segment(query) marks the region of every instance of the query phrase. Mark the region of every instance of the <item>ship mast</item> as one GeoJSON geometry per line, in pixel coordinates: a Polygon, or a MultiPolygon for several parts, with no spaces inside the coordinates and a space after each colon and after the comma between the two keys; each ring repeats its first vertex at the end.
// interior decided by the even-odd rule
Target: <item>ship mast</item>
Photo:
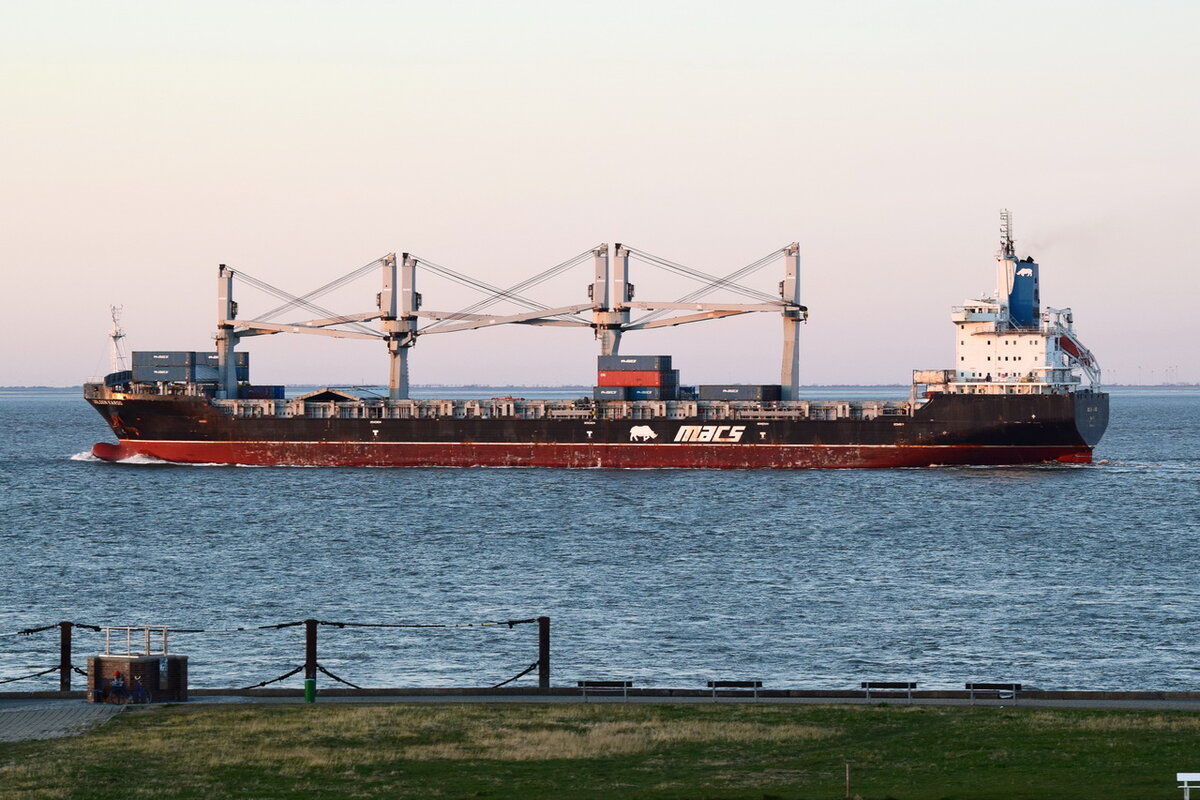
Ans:
{"type": "Polygon", "coordinates": [[[114,373],[126,370],[125,356],[121,342],[125,335],[120,323],[120,318],[123,306],[112,305],[109,310],[112,322],[112,328],[109,334],[110,342],[110,372],[114,373]]]}

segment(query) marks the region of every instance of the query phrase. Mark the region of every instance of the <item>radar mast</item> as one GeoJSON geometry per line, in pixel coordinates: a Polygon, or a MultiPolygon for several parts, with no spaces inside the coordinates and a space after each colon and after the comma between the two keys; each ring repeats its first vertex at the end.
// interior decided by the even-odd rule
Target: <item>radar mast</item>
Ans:
{"type": "Polygon", "coordinates": [[[110,372],[126,371],[126,358],[121,341],[125,336],[120,321],[123,306],[112,305],[109,310],[112,321],[112,328],[109,334],[110,342],[110,372]]]}

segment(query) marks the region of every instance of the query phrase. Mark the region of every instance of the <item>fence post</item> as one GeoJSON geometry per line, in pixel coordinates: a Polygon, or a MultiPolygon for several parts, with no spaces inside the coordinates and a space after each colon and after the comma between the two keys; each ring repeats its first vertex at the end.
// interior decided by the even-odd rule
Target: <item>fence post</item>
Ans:
{"type": "Polygon", "coordinates": [[[306,640],[305,653],[305,679],[304,684],[305,702],[311,703],[315,701],[317,665],[317,627],[318,621],[314,619],[305,619],[306,640]]]}
{"type": "Polygon", "coordinates": [[[550,617],[546,616],[537,617],[539,633],[539,689],[550,689],[550,617]]]}
{"type": "Polygon", "coordinates": [[[72,633],[73,623],[69,621],[61,621],[59,625],[60,629],[60,650],[59,675],[60,683],[59,692],[69,692],[71,688],[72,654],[72,633]]]}

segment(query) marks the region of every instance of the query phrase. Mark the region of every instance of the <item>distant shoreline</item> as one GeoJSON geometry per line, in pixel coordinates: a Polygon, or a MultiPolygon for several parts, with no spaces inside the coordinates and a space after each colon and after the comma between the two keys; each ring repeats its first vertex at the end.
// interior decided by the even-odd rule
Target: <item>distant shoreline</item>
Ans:
{"type": "MultiPolygon", "coordinates": [[[[523,390],[577,392],[589,393],[593,387],[588,385],[494,384],[412,384],[411,389],[417,391],[442,390],[487,390],[492,391],[523,390]]],[[[909,388],[906,384],[885,383],[881,384],[802,384],[800,389],[884,389],[909,388]]],[[[1117,389],[1200,389],[1200,383],[1173,383],[1169,384],[1109,384],[1104,386],[1104,390],[1117,389]]],[[[81,384],[65,386],[33,385],[0,385],[0,391],[79,391],[81,384]]],[[[335,387],[349,387],[386,390],[386,386],[375,384],[334,383],[323,384],[308,383],[291,383],[283,385],[288,389],[335,387]]]]}

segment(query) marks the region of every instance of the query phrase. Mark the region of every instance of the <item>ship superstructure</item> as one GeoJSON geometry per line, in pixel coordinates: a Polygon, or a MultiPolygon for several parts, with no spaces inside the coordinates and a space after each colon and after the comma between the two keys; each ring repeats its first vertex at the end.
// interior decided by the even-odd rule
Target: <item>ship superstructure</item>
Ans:
{"type": "Polygon", "coordinates": [[[1004,210],[1001,219],[1001,245],[996,257],[996,290],[991,296],[969,300],[952,311],[951,319],[956,327],[954,368],[950,370],[921,371],[915,374],[915,383],[927,383],[930,390],[966,394],[1054,394],[1073,390],[1081,384],[1081,374],[1094,392],[1100,390],[1101,372],[1097,360],[1075,334],[1072,309],[1042,308],[1040,300],[1040,267],[1032,257],[1017,258],[1010,215],[1004,210]]]}
{"type": "Polygon", "coordinates": [[[594,265],[586,303],[549,307],[522,294],[535,280],[501,290],[407,254],[386,256],[356,271],[383,273],[376,310],[339,316],[315,304],[321,289],[300,297],[275,291],[288,302],[279,309],[252,319],[238,319],[234,277],[256,281],[221,264],[218,271],[218,321],[215,352],[134,352],[132,368],[85,387],[85,396],[111,425],[119,443],[97,443],[92,452],[107,461],[142,455],[180,462],[321,465],[802,468],[1087,462],[1108,421],[1108,396],[1099,390],[1099,367],[1075,335],[1070,310],[1040,309],[1037,263],[1016,257],[1008,213],[1003,214],[996,296],[970,301],[953,311],[956,345],[954,369],[914,371],[913,392],[905,401],[807,401],[799,398],[799,333],[808,311],[800,302],[799,246],[794,243],[720,278],[620,245],[593,248],[541,274],[540,279],[591,260],[594,265]],[[510,397],[468,400],[416,400],[409,398],[409,353],[420,337],[502,324],[592,328],[601,347],[594,396],[565,401],[533,401],[510,397]],[[780,313],[784,323],[780,384],[688,386],[668,356],[620,353],[624,333],[758,312],[780,313]],[[283,387],[250,384],[248,354],[235,348],[246,337],[281,333],[381,339],[390,355],[387,396],[330,388],[287,399],[283,387]],[[465,280],[488,293],[488,299],[451,313],[425,310],[415,285],[418,265],[465,280]],[[628,269],[631,255],[701,281],[702,288],[671,302],[636,300],[628,269]],[[739,279],[782,256],[785,271],[776,296],[739,285],[739,279]],[[293,322],[276,322],[271,317],[297,307],[320,316],[293,322]],[[709,302],[702,298],[718,289],[735,290],[747,302],[709,302]],[[526,308],[515,313],[488,313],[489,305],[502,297],[526,308]],[[1088,376],[1090,388],[1081,388],[1079,371],[1088,376]]]}

